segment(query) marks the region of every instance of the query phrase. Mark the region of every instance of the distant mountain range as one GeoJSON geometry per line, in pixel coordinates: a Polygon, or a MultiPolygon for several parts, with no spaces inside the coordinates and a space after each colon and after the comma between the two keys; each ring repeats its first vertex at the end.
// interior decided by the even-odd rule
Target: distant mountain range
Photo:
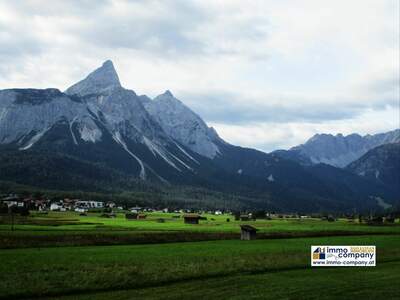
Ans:
{"type": "Polygon", "coordinates": [[[400,143],[389,143],[376,147],[369,151],[360,158],[347,166],[346,169],[347,169],[354,173],[367,178],[373,179],[380,182],[393,189],[398,193],[400,193],[400,143]]]}
{"type": "Polygon", "coordinates": [[[153,186],[159,188],[175,186],[198,187],[231,195],[240,195],[248,199],[247,206],[289,211],[346,211],[379,209],[377,198],[397,206],[399,191],[376,177],[364,176],[355,168],[340,168],[359,158],[370,149],[399,140],[399,130],[380,135],[361,137],[357,135],[344,136],[317,135],[306,143],[287,151],[277,151],[269,154],[252,149],[235,146],[226,142],[196,114],[168,91],[153,99],[122,87],[117,74],[111,61],[106,61],[102,66],[63,92],[56,89],[8,89],[0,91],[0,180],[52,189],[96,191],[107,193],[118,191],[131,191],[153,186]]]}
{"type": "Polygon", "coordinates": [[[338,134],[336,136],[329,134],[316,134],[305,143],[290,149],[287,155],[303,163],[323,163],[338,167],[343,168],[359,158],[370,150],[381,145],[400,142],[400,128],[389,132],[372,135],[361,136],[358,134],[353,134],[345,136],[338,134]]]}

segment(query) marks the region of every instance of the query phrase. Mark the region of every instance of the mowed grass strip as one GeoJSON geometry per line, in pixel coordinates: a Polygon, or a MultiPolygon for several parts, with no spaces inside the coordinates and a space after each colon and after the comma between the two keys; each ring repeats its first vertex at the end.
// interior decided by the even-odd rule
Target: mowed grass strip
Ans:
{"type": "Polygon", "coordinates": [[[364,236],[362,237],[332,237],[245,241],[236,240],[189,243],[178,243],[147,245],[125,246],[69,247],[57,248],[0,250],[0,294],[3,299],[29,298],[43,296],[55,296],[151,287],[197,279],[207,279],[220,277],[239,276],[246,274],[258,274],[288,270],[306,270],[310,268],[310,246],[317,244],[356,245],[376,245],[378,250],[378,264],[385,262],[396,262],[400,260],[400,239],[389,236],[364,236]]]}
{"type": "Polygon", "coordinates": [[[400,279],[399,271],[400,262],[380,263],[376,268],[324,268],[314,269],[306,268],[298,270],[283,270],[275,272],[267,272],[262,274],[236,275],[217,278],[198,279],[162,285],[155,287],[76,295],[53,298],[47,298],[47,300],[102,300],[117,299],[121,300],[142,299],[244,299],[363,299],[399,299],[400,285],[396,284],[400,279]]]}
{"type": "Polygon", "coordinates": [[[240,233],[220,232],[184,232],[186,231],[172,232],[164,231],[160,232],[154,231],[150,232],[132,231],[114,231],[79,232],[71,233],[61,232],[48,234],[33,232],[13,232],[0,234],[0,248],[4,249],[27,248],[34,248],[72,246],[114,245],[152,244],[157,243],[187,242],[216,240],[239,239],[240,233]]]}
{"type": "MultiPolygon", "coordinates": [[[[177,231],[173,232],[165,231],[129,231],[111,231],[79,232],[52,232],[52,234],[46,234],[34,232],[18,232],[4,233],[0,234],[0,249],[37,248],[75,246],[133,245],[142,244],[173,243],[180,242],[191,242],[221,240],[236,240],[240,238],[240,233],[226,232],[207,232],[177,231]]],[[[309,237],[346,236],[375,235],[390,235],[387,233],[375,233],[343,231],[317,231],[313,232],[307,231],[298,231],[296,232],[266,232],[257,234],[257,239],[279,239],[309,237]]],[[[389,234],[400,238],[400,235],[396,233],[389,234]]]]}

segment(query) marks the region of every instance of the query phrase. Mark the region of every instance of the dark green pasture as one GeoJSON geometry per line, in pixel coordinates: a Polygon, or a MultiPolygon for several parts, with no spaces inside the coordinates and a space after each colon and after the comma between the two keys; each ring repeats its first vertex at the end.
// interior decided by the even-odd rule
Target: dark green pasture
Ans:
{"type": "Polygon", "coordinates": [[[41,297],[52,297],[56,299],[114,299],[160,298],[175,299],[184,296],[209,299],[232,298],[236,299],[257,298],[293,299],[297,298],[326,299],[363,296],[372,299],[378,299],[380,295],[392,300],[399,296],[400,289],[398,282],[400,275],[400,237],[391,235],[367,236],[272,239],[249,241],[232,240],[123,246],[52,247],[48,248],[6,249],[0,251],[0,294],[3,299],[17,299],[41,297]],[[377,266],[368,268],[339,268],[319,269],[310,267],[310,246],[316,244],[351,245],[377,245],[377,266]]]}

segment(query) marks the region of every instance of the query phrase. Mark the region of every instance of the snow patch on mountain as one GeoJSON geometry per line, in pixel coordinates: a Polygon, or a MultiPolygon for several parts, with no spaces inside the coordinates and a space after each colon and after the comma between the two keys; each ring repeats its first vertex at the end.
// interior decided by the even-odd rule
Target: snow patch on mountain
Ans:
{"type": "Polygon", "coordinates": [[[101,141],[102,133],[97,127],[98,126],[90,126],[90,124],[82,124],[84,125],[79,127],[79,131],[81,139],[87,142],[90,142],[95,143],[99,141],[101,141]]]}
{"type": "Polygon", "coordinates": [[[159,155],[159,156],[171,166],[180,172],[182,172],[182,170],[178,167],[175,164],[170,158],[169,160],[167,153],[152,142],[148,139],[149,138],[144,137],[144,143],[149,149],[153,154],[155,156],[159,155]]]}
{"type": "Polygon", "coordinates": [[[69,128],[73,141],[75,145],[78,145],[78,143],[76,139],[75,135],[73,131],[73,125],[77,118],[76,116],[69,124],[69,128]]]}
{"type": "Polygon", "coordinates": [[[19,150],[23,150],[21,151],[27,150],[32,147],[35,143],[39,141],[40,139],[50,128],[48,128],[36,134],[29,140],[25,146],[19,148],[19,150]]]}
{"type": "Polygon", "coordinates": [[[113,138],[117,143],[121,145],[126,152],[137,161],[140,166],[140,172],[139,177],[144,180],[146,179],[146,173],[144,165],[142,161],[134,154],[129,150],[126,144],[123,140],[121,135],[120,132],[117,132],[113,134],[113,138]]]}
{"type": "Polygon", "coordinates": [[[179,145],[178,143],[174,142],[174,143],[178,149],[190,159],[196,163],[196,164],[200,165],[200,163],[189,154],[180,146],[179,145]]]}

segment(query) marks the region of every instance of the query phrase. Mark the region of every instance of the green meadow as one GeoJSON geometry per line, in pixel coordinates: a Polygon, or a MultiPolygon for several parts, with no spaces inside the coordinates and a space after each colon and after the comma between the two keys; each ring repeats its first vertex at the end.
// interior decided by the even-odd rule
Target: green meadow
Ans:
{"type": "Polygon", "coordinates": [[[145,220],[126,220],[122,212],[115,218],[102,218],[100,213],[90,213],[86,216],[80,216],[76,213],[53,212],[46,215],[35,213],[26,218],[16,219],[14,229],[4,219],[0,228],[0,299],[30,299],[34,298],[65,299],[185,299],[345,299],[361,297],[365,299],[400,298],[400,224],[371,226],[344,219],[332,222],[315,219],[278,219],[242,222],[229,215],[216,216],[209,215],[197,225],[184,224],[183,218],[173,218],[178,214],[150,213],[145,220]],[[310,245],[377,245],[377,266],[366,268],[310,268],[310,245]],[[257,241],[239,241],[240,224],[250,224],[259,229],[257,241]]]}
{"type": "MultiPolygon", "coordinates": [[[[259,219],[255,221],[235,221],[232,215],[222,215],[202,214],[208,220],[200,220],[200,224],[196,225],[188,224],[184,224],[182,214],[166,213],[148,213],[146,219],[140,220],[127,220],[124,213],[117,213],[115,218],[107,218],[101,217],[102,213],[90,213],[86,216],[81,216],[75,212],[50,212],[46,214],[37,213],[33,212],[31,216],[17,219],[14,227],[16,231],[33,232],[46,232],[47,235],[51,231],[62,232],[68,234],[69,232],[118,231],[138,231],[142,232],[163,231],[217,232],[240,232],[239,224],[250,224],[256,226],[261,233],[278,232],[286,232],[345,231],[375,233],[400,233],[400,226],[368,226],[365,224],[359,224],[357,220],[340,219],[334,222],[321,221],[320,219],[306,218],[302,219],[298,218],[277,218],[270,220],[259,219]],[[163,219],[162,223],[158,220],[163,219]]],[[[10,231],[10,224],[2,224],[0,221],[0,232],[10,231]]]]}

